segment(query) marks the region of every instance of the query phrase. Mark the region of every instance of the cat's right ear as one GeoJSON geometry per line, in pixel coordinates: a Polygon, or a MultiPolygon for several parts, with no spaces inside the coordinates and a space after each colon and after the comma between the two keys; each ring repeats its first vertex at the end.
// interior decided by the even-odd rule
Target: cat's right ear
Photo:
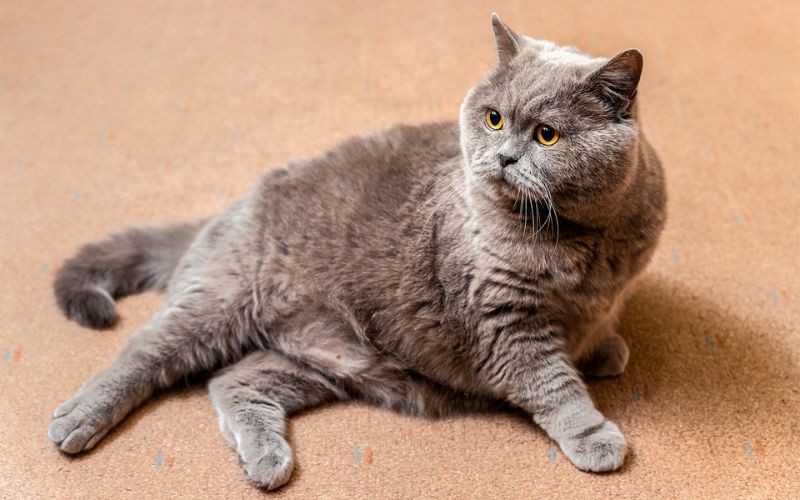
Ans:
{"type": "Polygon", "coordinates": [[[522,43],[521,37],[508,27],[500,18],[497,13],[492,13],[491,19],[496,43],[499,61],[500,65],[505,65],[518,54],[522,43]]]}

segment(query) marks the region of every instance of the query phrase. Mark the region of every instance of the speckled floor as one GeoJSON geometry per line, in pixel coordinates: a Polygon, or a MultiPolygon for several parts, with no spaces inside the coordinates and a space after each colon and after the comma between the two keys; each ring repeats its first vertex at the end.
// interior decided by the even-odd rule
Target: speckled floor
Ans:
{"type": "Polygon", "coordinates": [[[203,385],[163,394],[134,413],[92,453],[73,459],[60,455],[45,437],[51,410],[114,357],[129,334],[159,308],[161,298],[151,294],[121,301],[122,322],[113,332],[91,332],[65,320],[54,306],[50,288],[54,270],[81,244],[126,225],[192,219],[214,213],[244,192],[262,171],[296,157],[318,153],[347,136],[392,124],[456,118],[462,95],[494,63],[489,13],[496,9],[517,31],[605,55],[636,45],[645,53],[645,71],[640,92],[644,129],[663,157],[669,176],[670,220],[657,255],[624,314],[621,330],[633,349],[629,371],[618,379],[590,384],[598,405],[624,429],[632,449],[623,471],[607,475],[586,475],[573,468],[547,437],[519,415],[473,416],[437,421],[407,418],[359,405],[334,405],[303,414],[290,427],[299,469],[278,497],[469,497],[788,497],[800,491],[800,168],[800,5],[796,2],[442,2],[71,1],[0,1],[0,457],[0,497],[256,497],[220,436],[203,385]]]}

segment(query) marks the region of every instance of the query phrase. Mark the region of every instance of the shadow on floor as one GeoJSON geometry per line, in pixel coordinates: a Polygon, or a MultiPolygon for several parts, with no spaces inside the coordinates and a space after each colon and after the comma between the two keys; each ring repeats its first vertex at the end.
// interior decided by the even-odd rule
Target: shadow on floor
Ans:
{"type": "MultiPolygon", "coordinates": [[[[787,429],[797,425],[797,409],[800,405],[800,371],[784,341],[784,333],[778,327],[758,323],[731,310],[725,310],[679,283],[668,283],[649,276],[640,283],[628,301],[620,323],[620,332],[631,348],[631,357],[626,373],[617,379],[592,381],[590,386],[599,406],[610,419],[625,421],[629,412],[639,411],[665,422],[673,421],[676,432],[687,428],[709,437],[719,437],[754,424],[782,426],[787,429]]],[[[749,443],[741,436],[742,446],[748,454],[764,454],[763,443],[749,443]]]]}

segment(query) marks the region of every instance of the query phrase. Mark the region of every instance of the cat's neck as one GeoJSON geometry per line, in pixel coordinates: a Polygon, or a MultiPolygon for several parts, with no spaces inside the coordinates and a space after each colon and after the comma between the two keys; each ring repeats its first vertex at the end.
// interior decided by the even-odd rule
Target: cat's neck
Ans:
{"type": "Polygon", "coordinates": [[[661,211],[648,206],[653,203],[663,204],[663,191],[659,190],[660,167],[649,162],[646,151],[642,149],[636,171],[625,188],[616,193],[612,193],[594,209],[581,212],[579,217],[572,217],[569,210],[559,210],[559,206],[569,205],[556,198],[552,205],[540,200],[503,198],[489,186],[465,182],[460,195],[461,205],[453,205],[452,210],[462,210],[465,223],[460,228],[460,237],[478,255],[492,254],[501,256],[506,259],[508,264],[521,270],[531,266],[538,267],[537,261],[549,255],[557,259],[574,242],[583,242],[593,238],[623,240],[634,235],[652,231],[662,223],[661,211]]]}

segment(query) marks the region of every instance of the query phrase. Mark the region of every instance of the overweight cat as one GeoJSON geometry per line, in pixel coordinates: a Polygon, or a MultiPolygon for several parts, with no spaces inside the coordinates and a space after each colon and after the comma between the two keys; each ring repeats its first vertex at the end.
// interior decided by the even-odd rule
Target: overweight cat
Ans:
{"type": "Polygon", "coordinates": [[[58,303],[67,316],[90,327],[110,327],[116,319],[114,299],[153,288],[166,291],[166,305],[149,324],[137,330],[116,360],[55,411],[48,436],[66,454],[89,450],[138,404],[187,375],[219,369],[208,386],[223,436],[236,451],[249,479],[268,490],[286,483],[293,469],[292,451],[283,434],[288,415],[328,401],[358,399],[413,415],[433,416],[506,404],[522,409],[555,440],[572,463],[584,471],[613,471],[623,464],[627,444],[619,429],[596,409],[580,376],[614,376],[625,370],[629,348],[615,330],[615,320],[626,290],[648,262],[666,218],[663,172],[637,121],[636,91],[642,69],[642,55],[629,49],[608,60],[518,35],[492,15],[499,62],[487,78],[469,91],[462,105],[458,122],[396,127],[376,135],[351,139],[322,156],[269,171],[243,199],[207,222],[160,228],[135,228],[82,248],[58,273],[54,287],[58,303]]]}

